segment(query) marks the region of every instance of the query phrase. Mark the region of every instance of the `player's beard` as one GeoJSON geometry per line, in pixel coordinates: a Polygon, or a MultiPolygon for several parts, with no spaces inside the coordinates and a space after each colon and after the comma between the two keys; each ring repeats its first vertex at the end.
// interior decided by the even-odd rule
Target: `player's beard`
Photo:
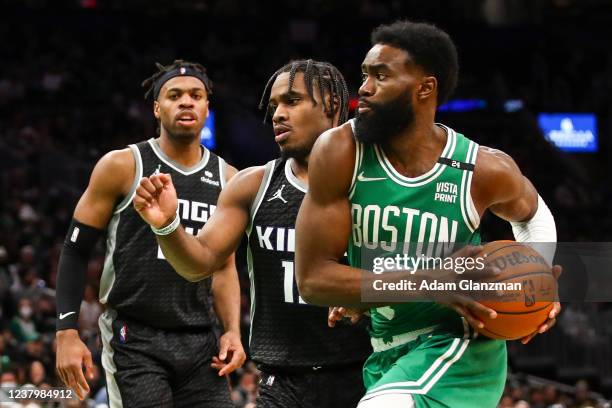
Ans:
{"type": "Polygon", "coordinates": [[[281,147],[280,150],[281,159],[285,160],[289,158],[292,158],[300,161],[304,159],[309,155],[310,151],[309,147],[301,146],[296,146],[294,147],[284,147],[286,148],[281,147]]]}
{"type": "Polygon", "coordinates": [[[167,135],[170,139],[176,142],[181,143],[185,143],[193,141],[195,139],[199,138],[200,132],[194,130],[192,131],[184,129],[181,129],[177,127],[173,127],[167,126],[169,127],[164,127],[167,135]]]}
{"type": "MultiPolygon", "coordinates": [[[[316,138],[305,139],[304,137],[300,137],[298,143],[294,140],[288,140],[288,142],[283,145],[279,145],[280,152],[281,158],[285,160],[291,158],[300,161],[306,160],[309,155],[316,140],[316,138]]],[[[290,138],[294,136],[295,135],[291,135],[290,138]]]]}
{"type": "Polygon", "coordinates": [[[406,93],[393,100],[384,104],[377,104],[368,102],[369,111],[361,115],[357,109],[355,119],[355,136],[358,141],[365,143],[380,143],[386,141],[395,136],[402,130],[412,125],[415,118],[414,111],[411,102],[411,97],[409,93],[406,93]]]}

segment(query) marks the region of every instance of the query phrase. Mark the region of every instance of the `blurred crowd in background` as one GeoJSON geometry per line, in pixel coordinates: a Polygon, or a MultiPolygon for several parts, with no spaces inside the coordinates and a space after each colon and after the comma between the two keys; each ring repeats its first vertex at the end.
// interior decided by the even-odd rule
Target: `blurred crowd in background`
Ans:
{"type": "MultiPolygon", "coordinates": [[[[555,215],[559,241],[607,241],[612,230],[612,187],[607,166],[612,156],[612,53],[609,48],[612,6],[606,1],[539,0],[399,1],[285,1],[282,5],[258,7],[258,2],[187,0],[172,2],[101,0],[72,0],[60,7],[49,0],[30,0],[21,2],[1,1],[0,34],[0,171],[0,386],[60,386],[55,373],[55,284],[59,254],[76,201],[84,189],[94,163],[106,152],[156,135],[151,100],[144,100],[140,82],[155,72],[154,61],[169,65],[176,57],[204,63],[215,84],[211,105],[216,114],[216,152],[239,169],[268,161],[278,153],[270,126],[262,123],[264,112],[256,109],[268,76],[290,59],[309,57],[334,63],[345,75],[354,98],[361,78],[359,65],[369,46],[369,31],[379,24],[402,17],[433,22],[448,31],[458,45],[461,69],[456,97],[484,99],[487,106],[471,113],[441,113],[437,119],[482,144],[508,152],[532,181],[555,215]],[[573,156],[561,152],[545,141],[534,118],[538,112],[594,112],[599,120],[600,152],[573,156]],[[521,100],[519,109],[505,109],[506,100],[521,100]]],[[[566,304],[557,327],[528,346],[509,344],[511,372],[500,408],[607,407],[601,396],[612,397],[612,309],[609,304],[576,304],[566,304]]],[[[97,367],[89,402],[67,401],[65,406],[104,406],[106,400],[97,323],[102,308],[97,299],[104,249],[101,242],[87,269],[87,285],[79,320],[80,334],[92,351],[97,367]]],[[[236,407],[254,406],[259,371],[251,361],[230,377],[236,407]]],[[[509,226],[488,215],[481,221],[484,240],[513,239],[509,226]]],[[[241,265],[243,333],[248,334],[249,316],[248,277],[241,265]]]]}

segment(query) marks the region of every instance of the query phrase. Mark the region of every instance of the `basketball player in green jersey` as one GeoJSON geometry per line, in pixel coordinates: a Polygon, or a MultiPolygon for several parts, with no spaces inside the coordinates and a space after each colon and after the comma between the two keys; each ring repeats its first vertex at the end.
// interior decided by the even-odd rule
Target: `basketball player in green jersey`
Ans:
{"type": "MultiPolygon", "coordinates": [[[[363,83],[359,90],[359,106],[356,119],[324,133],[315,144],[309,164],[309,189],[301,207],[296,226],[296,275],[301,296],[308,303],[362,308],[371,307],[371,339],[374,351],[364,366],[363,376],[367,392],[359,404],[359,408],[434,407],[470,408],[496,407],[503,390],[506,374],[506,342],[477,336],[469,325],[483,327],[478,315],[485,312],[494,318],[495,312],[474,301],[455,301],[445,305],[432,302],[395,303],[390,306],[368,305],[361,302],[362,279],[370,279],[373,274],[361,273],[372,266],[363,261],[366,250],[393,253],[405,251],[412,254],[419,243],[459,243],[476,245],[480,242],[479,219],[487,209],[511,223],[516,240],[524,242],[556,242],[555,220],[534,187],[522,174],[512,158],[500,151],[481,146],[448,127],[434,122],[436,107],[445,102],[456,85],[458,68],[456,48],[448,35],[434,26],[403,21],[377,28],[372,35],[372,46],[362,63],[363,83]],[[339,262],[347,247],[350,267],[339,262]]],[[[557,303],[544,324],[535,332],[544,332],[552,326],[561,306],[557,303]]],[[[375,276],[390,281],[409,276],[406,271],[375,276]]],[[[553,253],[544,255],[551,262],[553,253]]]]}

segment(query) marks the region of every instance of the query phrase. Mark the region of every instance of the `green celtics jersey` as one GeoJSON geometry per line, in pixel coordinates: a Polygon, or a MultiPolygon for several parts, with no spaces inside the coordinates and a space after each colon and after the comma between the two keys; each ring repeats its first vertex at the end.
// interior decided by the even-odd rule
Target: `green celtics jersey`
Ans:
{"type": "MultiPolygon", "coordinates": [[[[352,229],[348,251],[349,261],[352,266],[375,271],[376,259],[391,258],[399,254],[407,254],[411,257],[438,257],[447,256],[460,246],[480,243],[479,217],[472,201],[470,189],[478,148],[477,144],[446,126],[438,125],[447,132],[447,141],[440,158],[430,171],[415,178],[405,177],[396,171],[379,145],[356,142],[356,160],[351,189],[349,195],[351,205],[352,229]]],[[[387,338],[411,331],[424,329],[449,323],[454,326],[459,318],[455,312],[434,302],[406,302],[371,310],[371,336],[378,338],[387,338]]]]}

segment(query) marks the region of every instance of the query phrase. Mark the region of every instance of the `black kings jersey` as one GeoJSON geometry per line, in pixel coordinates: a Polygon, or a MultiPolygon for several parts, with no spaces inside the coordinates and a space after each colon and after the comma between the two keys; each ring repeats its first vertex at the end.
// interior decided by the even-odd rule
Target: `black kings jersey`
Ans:
{"type": "Polygon", "coordinates": [[[248,229],[249,240],[247,257],[251,282],[251,318],[250,353],[255,362],[271,366],[294,367],[334,365],[364,361],[371,351],[366,328],[339,323],[334,329],[327,326],[328,308],[308,305],[300,298],[294,274],[295,222],[306,188],[292,172],[289,161],[278,159],[267,164],[261,186],[251,209],[251,222],[248,229]]]}
{"type": "Polygon", "coordinates": [[[224,184],[224,161],[204,147],[201,162],[190,168],[186,168],[171,160],[161,149],[155,138],[130,146],[136,162],[136,173],[131,192],[116,207],[107,229],[107,249],[100,290],[100,300],[123,316],[156,328],[183,329],[209,327],[212,322],[212,307],[211,278],[194,283],[190,282],[179,276],[165,259],[150,226],[143,221],[131,204],[140,179],[158,172],[170,174],[177,192],[179,204],[178,210],[181,222],[187,232],[196,235],[215,210],[218,197],[224,184]]]}

